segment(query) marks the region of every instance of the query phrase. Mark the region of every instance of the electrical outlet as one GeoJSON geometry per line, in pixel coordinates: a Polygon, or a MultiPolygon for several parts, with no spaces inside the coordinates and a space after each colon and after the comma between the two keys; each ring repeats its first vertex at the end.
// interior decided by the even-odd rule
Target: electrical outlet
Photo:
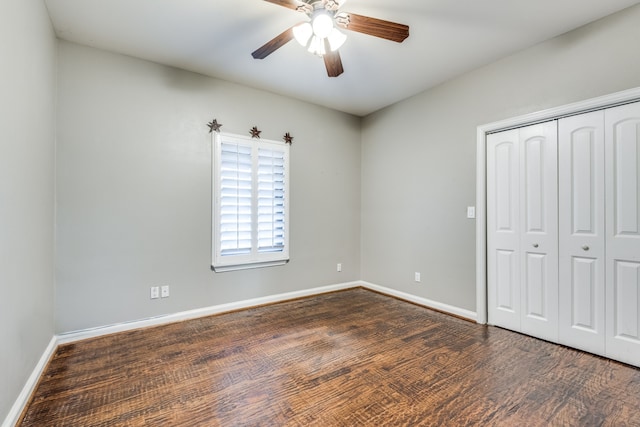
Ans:
{"type": "Polygon", "coordinates": [[[339,263],[337,265],[337,272],[341,272],[342,270],[342,265],[343,264],[339,263]]]}
{"type": "Polygon", "coordinates": [[[161,296],[162,298],[166,298],[169,297],[170,293],[169,292],[169,286],[167,285],[165,285],[161,287],[161,296]]]}
{"type": "Polygon", "coordinates": [[[151,299],[155,299],[159,298],[159,288],[158,286],[154,286],[150,288],[150,297],[151,299]]]}
{"type": "Polygon", "coordinates": [[[415,282],[420,282],[421,280],[421,276],[420,272],[415,272],[415,277],[414,275],[415,282]]]}

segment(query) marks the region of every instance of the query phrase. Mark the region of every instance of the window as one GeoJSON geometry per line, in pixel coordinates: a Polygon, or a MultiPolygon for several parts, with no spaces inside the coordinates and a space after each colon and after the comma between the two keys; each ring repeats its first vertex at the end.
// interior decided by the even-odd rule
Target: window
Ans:
{"type": "Polygon", "coordinates": [[[258,140],[236,135],[215,133],[213,148],[213,211],[212,266],[215,272],[285,264],[289,258],[288,238],[289,234],[288,222],[289,218],[288,186],[289,146],[276,141],[258,140]]]}

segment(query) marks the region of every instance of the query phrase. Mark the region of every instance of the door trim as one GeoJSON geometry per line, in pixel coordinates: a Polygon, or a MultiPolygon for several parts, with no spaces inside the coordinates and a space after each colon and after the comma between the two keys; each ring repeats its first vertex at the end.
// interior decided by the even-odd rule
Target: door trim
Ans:
{"type": "Polygon", "coordinates": [[[486,244],[487,240],[486,211],[486,135],[491,133],[529,125],[560,118],[638,101],[640,101],[640,87],[637,87],[603,96],[561,106],[482,125],[477,127],[476,184],[476,316],[476,323],[487,324],[487,255],[486,244]]]}

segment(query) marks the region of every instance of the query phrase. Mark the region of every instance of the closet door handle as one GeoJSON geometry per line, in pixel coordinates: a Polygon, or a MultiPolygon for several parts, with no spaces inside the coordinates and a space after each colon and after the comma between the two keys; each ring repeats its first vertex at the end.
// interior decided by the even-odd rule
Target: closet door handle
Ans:
{"type": "Polygon", "coordinates": [[[539,247],[538,243],[534,243],[532,246],[535,248],[538,248],[539,247]]]}
{"type": "Polygon", "coordinates": [[[589,246],[585,245],[583,245],[582,248],[584,251],[588,251],[590,249],[589,246]]]}

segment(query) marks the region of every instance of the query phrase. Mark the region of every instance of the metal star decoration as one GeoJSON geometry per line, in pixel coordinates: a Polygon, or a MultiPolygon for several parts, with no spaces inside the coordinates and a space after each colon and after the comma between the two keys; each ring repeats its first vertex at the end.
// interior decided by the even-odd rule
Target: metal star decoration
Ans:
{"type": "Polygon", "coordinates": [[[260,139],[260,135],[261,131],[255,126],[249,131],[252,138],[255,138],[260,139]]]}
{"type": "Polygon", "coordinates": [[[286,144],[292,144],[293,138],[294,140],[293,135],[292,137],[288,131],[283,137],[283,141],[284,140],[286,144]]]}
{"type": "Polygon", "coordinates": [[[210,129],[209,133],[216,132],[220,132],[220,128],[223,126],[217,122],[217,119],[213,119],[212,121],[207,124],[207,125],[210,129]]]}

